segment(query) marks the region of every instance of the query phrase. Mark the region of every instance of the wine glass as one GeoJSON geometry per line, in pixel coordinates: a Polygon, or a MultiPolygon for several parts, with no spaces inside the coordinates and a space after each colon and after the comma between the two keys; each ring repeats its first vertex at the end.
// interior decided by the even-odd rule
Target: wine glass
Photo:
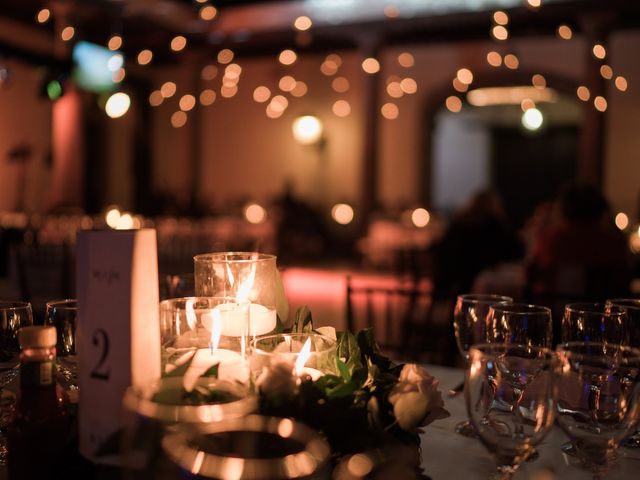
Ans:
{"type": "MultiPolygon", "coordinates": [[[[590,342],[605,343],[615,345],[627,345],[630,334],[627,314],[622,308],[608,306],[604,303],[582,302],[566,304],[562,321],[562,330],[561,343],[565,344],[571,342],[590,342]]],[[[562,452],[573,456],[577,453],[572,442],[568,441],[561,445],[562,452]]]]}
{"type": "MultiPolygon", "coordinates": [[[[459,351],[468,363],[469,357],[469,349],[472,345],[480,343],[486,343],[486,317],[489,311],[489,307],[494,304],[502,302],[514,302],[511,297],[489,294],[464,294],[457,297],[454,313],[453,323],[456,341],[459,351]]],[[[475,433],[469,421],[467,420],[457,424],[455,430],[458,433],[467,436],[474,437],[475,433]]]]}
{"type": "Polygon", "coordinates": [[[0,465],[4,465],[6,461],[7,450],[6,441],[1,429],[10,421],[15,401],[15,396],[4,391],[4,387],[16,377],[19,371],[19,354],[18,331],[21,327],[33,325],[33,316],[31,304],[27,302],[9,301],[0,301],[0,409],[2,413],[0,417],[0,465]]]}
{"type": "MultiPolygon", "coordinates": [[[[629,346],[636,348],[640,348],[640,299],[632,299],[618,298],[616,299],[608,299],[606,302],[606,308],[616,307],[625,310],[627,314],[629,325],[629,346]]],[[[630,437],[623,442],[623,447],[640,448],[640,429],[637,429],[635,434],[630,437]]]]}
{"type": "Polygon", "coordinates": [[[596,480],[605,474],[616,457],[616,451],[621,442],[631,433],[640,416],[640,350],[606,343],[588,342],[570,342],[558,346],[561,368],[558,378],[558,392],[557,416],[558,424],[570,439],[576,453],[582,461],[583,465],[591,470],[596,480]]]}
{"type": "Polygon", "coordinates": [[[45,325],[51,325],[56,327],[57,333],[57,341],[56,348],[57,356],[58,378],[67,390],[77,390],[77,374],[76,335],[78,308],[76,299],[64,299],[62,300],[53,300],[46,303],[45,320],[45,325]]]}
{"type": "Polygon", "coordinates": [[[465,399],[469,419],[485,447],[494,455],[497,465],[497,475],[493,478],[508,479],[515,473],[522,461],[528,458],[553,425],[556,406],[555,379],[558,359],[550,349],[524,345],[496,344],[481,344],[469,348],[469,364],[465,379],[465,399]]]}
{"type": "Polygon", "coordinates": [[[584,302],[566,304],[562,324],[562,343],[575,342],[591,342],[606,343],[614,345],[629,345],[630,329],[627,312],[618,306],[608,306],[604,303],[595,303],[584,302]]]}
{"type": "Polygon", "coordinates": [[[502,303],[492,305],[487,316],[487,330],[486,335],[488,343],[503,343],[552,348],[552,317],[550,308],[542,306],[519,303],[502,303]]]}

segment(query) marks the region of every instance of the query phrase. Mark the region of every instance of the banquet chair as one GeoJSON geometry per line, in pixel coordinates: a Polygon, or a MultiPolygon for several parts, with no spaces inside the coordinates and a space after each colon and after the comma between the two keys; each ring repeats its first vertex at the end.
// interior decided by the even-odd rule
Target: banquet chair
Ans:
{"type": "Polygon", "coordinates": [[[373,328],[374,336],[383,353],[396,360],[422,361],[441,364],[450,362],[450,350],[443,336],[450,333],[450,320],[435,313],[442,310],[442,305],[434,300],[430,282],[416,279],[400,280],[391,285],[361,278],[357,279],[347,276],[346,281],[346,317],[348,330],[354,333],[364,328],[373,328]]]}

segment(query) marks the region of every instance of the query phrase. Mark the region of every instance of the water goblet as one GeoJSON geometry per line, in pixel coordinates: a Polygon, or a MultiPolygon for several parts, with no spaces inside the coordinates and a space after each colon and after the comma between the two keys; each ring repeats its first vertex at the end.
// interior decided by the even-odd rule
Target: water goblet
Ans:
{"type": "Polygon", "coordinates": [[[58,379],[63,386],[68,390],[77,390],[77,368],[76,337],[77,319],[78,313],[77,300],[73,299],[63,299],[61,300],[53,300],[46,303],[45,319],[44,321],[45,325],[51,325],[56,327],[57,335],[56,351],[57,355],[58,379]]]}
{"type": "Polygon", "coordinates": [[[558,387],[557,420],[559,425],[571,441],[575,454],[581,459],[583,466],[591,470],[595,479],[602,478],[615,460],[618,446],[633,430],[640,417],[640,351],[629,347],[593,342],[570,342],[558,346],[558,350],[561,366],[558,376],[558,387]]]}
{"type": "Polygon", "coordinates": [[[576,342],[591,342],[606,343],[614,345],[629,345],[630,331],[627,312],[618,306],[608,306],[604,303],[593,303],[583,302],[581,303],[572,303],[565,306],[564,315],[562,321],[562,334],[561,343],[576,342]]]}
{"type": "Polygon", "coordinates": [[[508,479],[515,473],[522,461],[529,458],[537,445],[541,442],[552,426],[556,407],[556,395],[555,382],[557,363],[556,355],[547,348],[522,345],[496,344],[484,344],[471,347],[469,351],[470,358],[465,380],[465,399],[469,418],[481,441],[494,456],[497,464],[497,475],[493,478],[508,479]]]}
{"type": "MultiPolygon", "coordinates": [[[[636,348],[640,348],[640,299],[633,299],[617,298],[615,299],[608,299],[605,304],[606,308],[616,307],[625,310],[627,314],[629,325],[629,346],[636,348]]],[[[623,442],[622,446],[633,448],[640,448],[640,429],[637,429],[635,434],[634,434],[623,442]]]]}
{"type": "MultiPolygon", "coordinates": [[[[480,343],[486,343],[486,318],[491,305],[502,302],[514,302],[511,297],[489,294],[464,294],[457,297],[454,313],[453,323],[456,341],[459,351],[468,363],[469,357],[469,349],[472,345],[480,343]]],[[[456,426],[455,431],[460,434],[472,437],[476,435],[469,421],[461,421],[456,426]]]]}
{"type": "Polygon", "coordinates": [[[21,327],[33,325],[33,316],[31,304],[27,302],[0,301],[0,405],[2,414],[0,420],[0,465],[5,465],[7,452],[6,441],[2,429],[10,420],[15,400],[15,396],[4,391],[4,387],[16,377],[19,371],[19,354],[18,331],[21,327]]]}
{"type": "Polygon", "coordinates": [[[519,303],[501,303],[490,306],[487,321],[486,337],[488,343],[503,343],[551,348],[552,344],[552,317],[550,308],[542,306],[519,303]]]}

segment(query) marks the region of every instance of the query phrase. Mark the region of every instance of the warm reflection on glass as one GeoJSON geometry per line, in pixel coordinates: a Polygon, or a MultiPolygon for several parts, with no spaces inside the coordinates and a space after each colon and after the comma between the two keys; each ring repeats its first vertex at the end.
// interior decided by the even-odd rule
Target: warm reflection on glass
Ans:
{"type": "Polygon", "coordinates": [[[556,405],[555,377],[557,366],[556,358],[553,352],[544,348],[490,344],[473,346],[469,351],[469,365],[465,380],[465,394],[466,406],[469,418],[481,441],[494,456],[497,464],[497,478],[506,479],[511,478],[523,460],[527,459],[552,427],[556,405]]]}

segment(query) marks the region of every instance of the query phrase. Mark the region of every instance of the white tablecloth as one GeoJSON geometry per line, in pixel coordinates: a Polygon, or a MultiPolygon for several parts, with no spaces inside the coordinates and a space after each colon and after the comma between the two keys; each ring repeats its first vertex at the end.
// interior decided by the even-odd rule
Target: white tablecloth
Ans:
{"type": "MultiPolygon", "coordinates": [[[[447,396],[446,392],[463,380],[463,370],[444,367],[427,366],[428,371],[440,380],[440,388],[447,408],[451,414],[449,418],[437,421],[428,426],[422,436],[422,465],[426,474],[434,480],[488,479],[495,467],[493,459],[479,440],[464,437],[454,432],[455,424],[467,418],[463,393],[452,399],[447,396]]],[[[538,448],[540,456],[536,461],[526,462],[515,476],[514,480],[550,480],[554,479],[571,480],[588,480],[592,478],[590,472],[576,466],[576,460],[562,453],[560,445],[568,439],[558,427],[554,427],[538,448]]],[[[629,479],[640,479],[640,449],[620,448],[618,461],[604,480],[629,479]]]]}

